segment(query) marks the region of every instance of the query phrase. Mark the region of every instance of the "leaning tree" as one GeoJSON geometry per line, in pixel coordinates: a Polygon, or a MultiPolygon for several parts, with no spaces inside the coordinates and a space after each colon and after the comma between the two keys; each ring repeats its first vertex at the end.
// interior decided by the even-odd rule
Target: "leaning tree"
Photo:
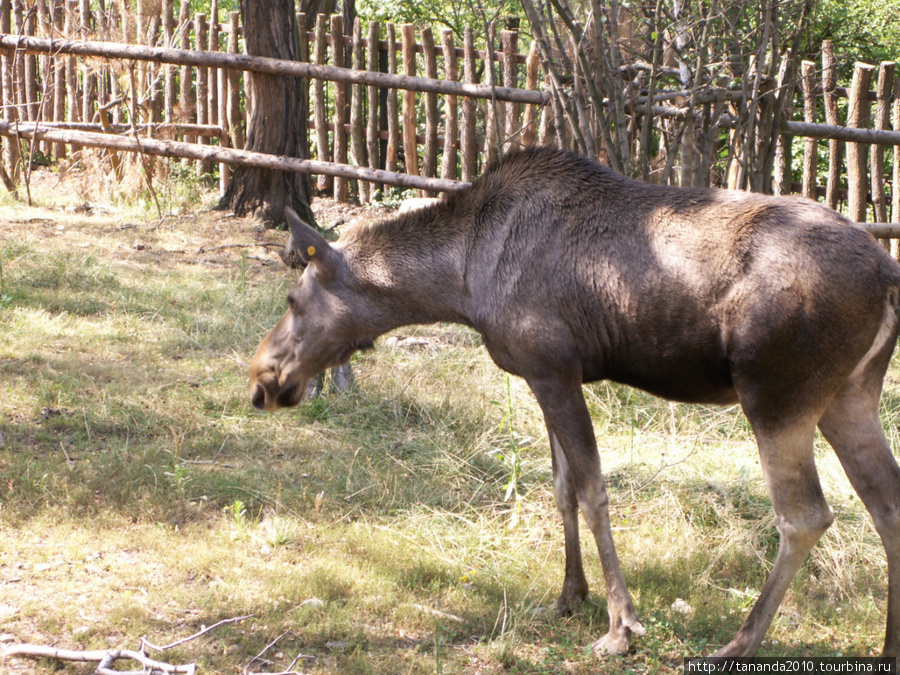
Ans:
{"type": "MultiPolygon", "coordinates": [[[[296,78],[247,71],[245,85],[247,108],[246,150],[306,159],[306,107],[301,105],[299,84],[296,78]]],[[[314,218],[309,206],[310,198],[307,178],[301,174],[238,166],[223,199],[223,205],[233,210],[238,216],[254,215],[271,227],[284,222],[284,207],[290,206],[313,225],[314,218]]],[[[247,54],[295,61],[298,57],[294,0],[239,0],[247,54]]]]}

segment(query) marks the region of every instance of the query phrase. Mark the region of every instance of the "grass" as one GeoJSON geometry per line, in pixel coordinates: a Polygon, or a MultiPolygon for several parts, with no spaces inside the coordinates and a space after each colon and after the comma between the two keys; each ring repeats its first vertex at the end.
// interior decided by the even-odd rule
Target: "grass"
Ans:
{"type": "MultiPolygon", "coordinates": [[[[281,236],[220,212],[198,210],[162,220],[128,208],[103,216],[69,215],[48,197],[31,210],[6,200],[0,207],[0,631],[12,639],[71,648],[136,647],[142,635],[155,645],[172,642],[225,618],[253,615],[177,647],[166,660],[198,663],[202,672],[239,672],[269,644],[281,637],[250,670],[277,672],[302,654],[295,671],[318,673],[669,673],[688,655],[707,654],[731,638],[754,600],[773,561],[778,538],[748,424],[736,410],[674,405],[606,382],[586,388],[612,497],[615,534],[626,577],[649,632],[627,656],[598,662],[587,647],[606,630],[605,601],[597,552],[587,536],[582,545],[594,601],[566,620],[548,610],[562,583],[562,536],[552,499],[548,446],[539,411],[525,384],[495,369],[472,331],[443,324],[400,331],[428,342],[413,348],[384,346],[355,358],[358,392],[314,400],[293,411],[264,415],[248,406],[247,364],[260,338],[276,321],[295,273],[261,262],[262,249],[210,249],[220,244],[273,240],[281,236]],[[672,607],[679,598],[693,608],[686,614],[672,607]]],[[[872,655],[880,649],[885,616],[886,570],[880,542],[828,446],[817,448],[825,491],[838,517],[793,584],[762,649],[765,655],[872,655]]],[[[890,372],[882,415],[896,447],[900,404],[897,363],[890,372]]],[[[91,672],[77,665],[13,660],[0,667],[14,673],[91,672]]]]}

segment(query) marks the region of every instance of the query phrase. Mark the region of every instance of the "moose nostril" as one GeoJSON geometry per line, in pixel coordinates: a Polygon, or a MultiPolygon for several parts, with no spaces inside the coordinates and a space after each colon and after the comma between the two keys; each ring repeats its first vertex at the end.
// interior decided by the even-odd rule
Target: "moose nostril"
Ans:
{"type": "Polygon", "coordinates": [[[256,408],[260,410],[265,410],[265,388],[261,385],[257,384],[257,385],[251,397],[251,404],[256,408]]]}

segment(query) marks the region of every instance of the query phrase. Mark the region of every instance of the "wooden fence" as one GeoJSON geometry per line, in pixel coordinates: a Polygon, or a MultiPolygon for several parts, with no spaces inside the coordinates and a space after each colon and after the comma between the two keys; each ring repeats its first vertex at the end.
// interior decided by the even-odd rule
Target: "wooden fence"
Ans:
{"type": "MultiPolygon", "coordinates": [[[[214,0],[211,15],[190,15],[188,0],[163,0],[154,14],[142,13],[151,2],[133,1],[134,11],[121,15],[115,2],[106,13],[91,8],[89,0],[0,0],[0,59],[3,117],[0,134],[37,139],[37,144],[5,143],[5,165],[11,173],[21,166],[20,149],[32,147],[57,160],[65,156],[70,144],[106,146],[114,167],[118,151],[139,149],[142,139],[161,141],[155,153],[194,158],[198,173],[209,173],[217,164],[222,188],[228,176],[227,164],[257,161],[244,155],[242,69],[302,75],[309,108],[309,163],[286,162],[284,169],[318,173],[316,187],[341,199],[372,200],[376,187],[398,185],[430,191],[458,189],[509,148],[547,143],[568,144],[566,131],[548,104],[541,61],[533,48],[521,54],[517,31],[501,31],[497,51],[476,50],[473,32],[467,29],[459,46],[452,31],[441,30],[437,41],[433,29],[373,23],[346,31],[340,16],[318,16],[310,32],[305,16],[297,15],[301,62],[262,64],[244,55],[238,13],[220,16],[214,0]],[[93,142],[93,136],[123,132],[134,140],[93,142]],[[184,143],[202,146],[196,150],[181,148],[184,143]]],[[[824,199],[859,221],[898,222],[900,189],[900,109],[894,64],[858,65],[850,88],[836,87],[836,61],[826,45],[821,66],[804,62],[799,74],[759,88],[772,102],[780,89],[790,87],[773,187],[776,193],[799,192],[824,199]],[[792,181],[792,137],[804,137],[801,181],[792,181]],[[827,147],[828,173],[819,168],[819,153],[827,147]],[[875,89],[869,89],[876,69],[875,89]]],[[[746,105],[737,92],[701,88],[689,103],[684,92],[657,91],[650,106],[639,96],[632,98],[633,116],[651,113],[670,124],[703,110],[710,101],[723,103],[714,123],[726,129],[738,119],[746,105]]],[[[713,165],[714,184],[728,186],[734,164],[713,165]]]]}

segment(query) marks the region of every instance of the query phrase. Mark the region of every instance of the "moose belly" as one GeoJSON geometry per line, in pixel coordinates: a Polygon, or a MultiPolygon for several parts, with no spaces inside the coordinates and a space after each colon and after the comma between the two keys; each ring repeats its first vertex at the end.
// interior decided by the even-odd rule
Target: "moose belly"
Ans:
{"type": "Polygon", "coordinates": [[[729,405],[739,402],[734,389],[727,361],[724,357],[710,357],[708,352],[688,352],[622,357],[603,360],[603,367],[584,367],[584,382],[606,379],[638,388],[659,397],[679,402],[729,405]]]}

